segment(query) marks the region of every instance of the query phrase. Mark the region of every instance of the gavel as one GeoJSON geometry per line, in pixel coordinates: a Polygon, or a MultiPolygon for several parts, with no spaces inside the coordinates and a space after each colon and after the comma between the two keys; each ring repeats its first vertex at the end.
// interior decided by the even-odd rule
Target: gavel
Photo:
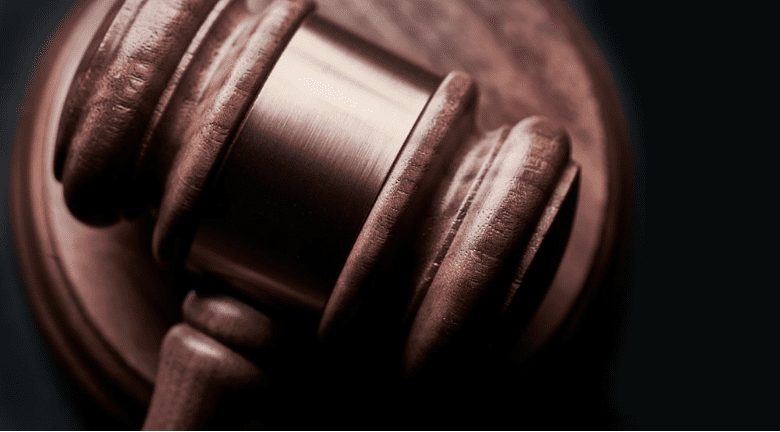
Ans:
{"type": "Polygon", "coordinates": [[[260,384],[273,376],[263,366],[292,324],[298,326],[303,348],[288,350],[286,356],[315,352],[313,361],[332,369],[335,383],[358,383],[366,374],[388,386],[435,392],[509,354],[536,315],[555,277],[575,221],[580,190],[581,167],[571,159],[571,139],[564,126],[537,114],[488,130],[477,125],[479,88],[468,72],[432,73],[358,36],[317,13],[311,0],[279,0],[263,5],[237,0],[128,0],[111,6],[88,44],[65,93],[52,147],[53,175],[62,185],[62,199],[70,213],[91,230],[106,230],[123,220],[149,220],[149,252],[163,272],[182,272],[200,285],[187,293],[181,305],[181,323],[172,325],[162,341],[154,388],[144,429],[205,428],[223,392],[260,384]]]}

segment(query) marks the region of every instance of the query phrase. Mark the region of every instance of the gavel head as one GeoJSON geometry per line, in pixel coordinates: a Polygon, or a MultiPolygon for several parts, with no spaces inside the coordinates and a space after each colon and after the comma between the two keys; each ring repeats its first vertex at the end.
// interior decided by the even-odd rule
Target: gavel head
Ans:
{"type": "Polygon", "coordinates": [[[415,374],[436,358],[445,358],[477,339],[497,346],[507,342],[527,324],[545,294],[566,246],[577,200],[579,169],[571,160],[568,133],[543,117],[533,117],[486,132],[475,126],[478,90],[472,77],[460,71],[439,77],[363,40],[316,15],[312,1],[278,0],[258,11],[245,1],[211,0],[130,0],[115,6],[92,41],[71,84],[59,126],[54,159],[54,175],[63,183],[65,201],[72,214],[88,224],[103,225],[150,210],[156,215],[151,251],[161,265],[183,265],[193,272],[219,275],[260,309],[301,311],[319,316],[319,338],[326,343],[347,344],[371,332],[379,342],[399,345],[404,372],[415,374]]]}

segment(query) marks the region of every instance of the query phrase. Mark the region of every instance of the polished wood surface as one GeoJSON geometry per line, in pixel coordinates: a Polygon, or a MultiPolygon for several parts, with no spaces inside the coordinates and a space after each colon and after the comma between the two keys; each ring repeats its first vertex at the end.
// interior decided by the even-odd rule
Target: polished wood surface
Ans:
{"type": "MultiPolygon", "coordinates": [[[[322,3],[321,13],[366,37],[443,74],[448,69],[464,69],[475,77],[481,90],[477,110],[477,128],[491,130],[505,123],[513,124],[531,114],[545,114],[570,132],[573,158],[581,167],[581,190],[570,243],[550,291],[519,341],[521,359],[540,349],[559,329],[576,329],[576,301],[584,308],[591,291],[598,286],[610,257],[620,201],[620,159],[621,127],[618,106],[609,91],[609,81],[581,30],[561,5],[471,3],[445,8],[426,2],[371,5],[369,9],[343,2],[322,3]]],[[[63,41],[65,55],[47,61],[63,75],[44,77],[37,103],[45,109],[28,111],[35,117],[25,136],[34,145],[18,151],[14,177],[15,223],[22,227],[21,253],[26,266],[41,268],[39,280],[31,281],[33,302],[64,357],[106,405],[117,408],[117,394],[129,394],[142,404],[149,399],[150,386],[158,366],[157,351],[171,323],[177,321],[175,273],[160,272],[146,253],[151,220],[145,219],[105,229],[88,228],[70,217],[49,169],[59,107],[70,71],[76,70],[73,57],[84,51],[89,35],[96,30],[86,24],[70,28],[71,38],[63,41]],[[57,329],[55,315],[64,316],[65,328],[57,329]],[[139,255],[132,265],[121,257],[139,255]],[[89,346],[86,354],[74,355],[85,344],[89,346]],[[33,205],[22,203],[31,192],[33,205]],[[140,325],[137,317],[152,317],[140,325]],[[112,290],[99,290],[98,286],[113,286],[112,290]],[[65,299],[52,303],[52,295],[65,299]],[[111,385],[100,383],[108,375],[111,385]]],[[[105,8],[93,4],[83,9],[79,17],[104,15],[105,8]]]]}
{"type": "MultiPolygon", "coordinates": [[[[565,131],[545,119],[531,117],[510,128],[501,131],[491,165],[474,194],[468,198],[470,205],[456,231],[448,234],[451,242],[440,262],[434,263],[438,270],[428,286],[416,287],[417,292],[426,290],[412,322],[405,348],[404,369],[409,374],[417,373],[434,354],[441,356],[452,339],[458,337],[464,327],[478,325],[474,317],[480,312],[492,316],[498,315],[501,306],[516,299],[506,299],[507,284],[502,275],[508,265],[513,267],[516,254],[525,252],[525,247],[536,229],[539,219],[569,163],[569,138],[565,131]],[[495,310],[485,305],[491,296],[503,299],[494,305],[495,310]],[[524,161],[518,168],[518,161],[524,161]]],[[[562,186],[571,190],[571,184],[567,183],[562,186]]]]}
{"type": "Polygon", "coordinates": [[[168,332],[161,346],[161,360],[150,405],[143,426],[143,430],[198,430],[207,428],[219,402],[226,394],[237,389],[258,389],[268,380],[265,372],[254,362],[243,356],[241,352],[255,352],[272,347],[275,336],[273,321],[253,308],[230,297],[218,296],[203,296],[191,290],[182,306],[185,323],[176,324],[168,332]]]}

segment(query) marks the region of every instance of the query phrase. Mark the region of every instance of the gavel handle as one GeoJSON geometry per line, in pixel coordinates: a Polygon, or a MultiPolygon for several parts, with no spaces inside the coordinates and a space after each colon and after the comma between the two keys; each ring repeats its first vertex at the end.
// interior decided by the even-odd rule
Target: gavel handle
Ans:
{"type": "Polygon", "coordinates": [[[228,346],[256,349],[266,348],[273,342],[274,332],[273,323],[264,315],[245,304],[226,296],[203,297],[193,291],[187,297],[182,308],[185,321],[172,327],[165,336],[161,348],[161,357],[154,390],[147,415],[142,430],[201,430],[208,426],[219,399],[227,392],[250,386],[260,386],[267,378],[261,368],[228,346]]]}

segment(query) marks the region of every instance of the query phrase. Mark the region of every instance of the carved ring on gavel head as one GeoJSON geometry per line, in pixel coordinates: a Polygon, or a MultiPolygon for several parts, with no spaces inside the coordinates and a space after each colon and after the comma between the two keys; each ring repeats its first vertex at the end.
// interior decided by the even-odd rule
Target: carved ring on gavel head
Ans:
{"type": "MultiPolygon", "coordinates": [[[[403,360],[408,371],[415,371],[429,355],[448,343],[487,296],[496,315],[511,308],[525,272],[557,219],[572,218],[558,210],[575,196],[579,169],[571,161],[567,132],[537,116],[483,134],[474,128],[477,89],[470,75],[454,71],[442,79],[369,44],[316,15],[312,1],[276,1],[258,14],[241,1],[191,1],[128,1],[115,11],[103,33],[96,36],[74,78],[59,127],[54,168],[70,211],[85,222],[105,224],[151,205],[156,211],[152,253],[162,264],[183,260],[189,269],[220,275],[249,298],[271,307],[290,307],[322,312],[319,333],[324,340],[343,330],[366,292],[385,278],[383,266],[413,242],[417,252],[409,270],[410,294],[405,316],[410,326],[403,360]]],[[[535,295],[519,301],[540,301],[545,287],[523,287],[535,295]]]]}
{"type": "MultiPolygon", "coordinates": [[[[131,425],[146,413],[146,429],[203,428],[225,394],[281,377],[289,384],[275,387],[271,425],[284,424],[301,409],[334,416],[328,420],[295,420],[291,425],[367,426],[336,419],[343,405],[356,410],[375,409],[371,397],[381,394],[387,413],[413,409],[412,394],[434,427],[440,426],[439,409],[448,409],[452,426],[461,427],[454,413],[479,415],[477,405],[497,412],[508,406],[533,406],[536,396],[483,391],[486,375],[524,387],[593,307],[616,257],[626,206],[625,139],[619,104],[596,50],[562,3],[455,1],[440,7],[426,1],[377,2],[322,0],[322,6],[301,0],[193,0],[127,0],[111,5],[96,0],[79,5],[44,55],[17,138],[11,178],[11,216],[19,260],[34,311],[64,363],[97,401],[131,425]],[[331,397],[331,388],[343,386],[353,391],[346,401],[331,397]]],[[[554,364],[532,388],[555,393],[546,382],[560,375],[554,364]]]]}

